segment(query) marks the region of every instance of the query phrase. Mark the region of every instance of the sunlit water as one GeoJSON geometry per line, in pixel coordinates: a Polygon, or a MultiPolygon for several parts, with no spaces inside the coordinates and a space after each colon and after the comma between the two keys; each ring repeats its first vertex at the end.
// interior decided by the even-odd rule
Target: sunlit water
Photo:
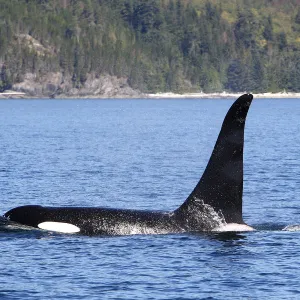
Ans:
{"type": "MultiPolygon", "coordinates": [[[[245,144],[244,221],[258,230],[252,232],[234,233],[143,235],[112,237],[90,237],[53,233],[27,228],[0,226],[0,299],[230,299],[300,299],[300,293],[300,213],[300,100],[266,100],[254,99],[246,122],[245,144]]],[[[180,205],[192,190],[202,174],[212,150],[224,117],[233,100],[186,100],[6,100],[0,101],[0,164],[1,214],[16,206],[31,204],[54,206],[97,206],[171,211],[180,205]]]]}

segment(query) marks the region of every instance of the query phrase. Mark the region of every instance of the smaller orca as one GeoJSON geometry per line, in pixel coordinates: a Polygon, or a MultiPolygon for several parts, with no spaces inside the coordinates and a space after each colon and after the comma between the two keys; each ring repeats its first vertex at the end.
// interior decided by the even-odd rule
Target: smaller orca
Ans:
{"type": "Polygon", "coordinates": [[[244,223],[242,216],[243,170],[244,129],[247,113],[253,98],[252,94],[244,94],[234,102],[225,117],[219,135],[207,166],[200,180],[192,192],[181,206],[173,212],[146,211],[138,210],[83,207],[45,207],[37,205],[28,205],[15,208],[5,213],[4,217],[8,220],[24,225],[51,231],[67,233],[78,233],[88,235],[118,235],[141,234],[156,234],[209,231],[248,231],[254,229],[244,223]]]}

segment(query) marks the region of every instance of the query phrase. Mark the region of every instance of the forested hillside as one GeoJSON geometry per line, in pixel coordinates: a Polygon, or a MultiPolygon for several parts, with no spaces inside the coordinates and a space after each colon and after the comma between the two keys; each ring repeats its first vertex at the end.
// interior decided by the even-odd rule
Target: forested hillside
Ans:
{"type": "Polygon", "coordinates": [[[207,1],[203,0],[0,0],[0,92],[27,79],[29,74],[36,80],[48,74],[61,74],[60,85],[69,80],[73,88],[81,89],[91,74],[96,78],[106,74],[122,78],[133,88],[145,92],[157,92],[170,91],[177,92],[198,91],[211,92],[227,90],[236,92],[245,91],[257,92],[296,91],[300,92],[300,0],[213,0],[207,1]]]}

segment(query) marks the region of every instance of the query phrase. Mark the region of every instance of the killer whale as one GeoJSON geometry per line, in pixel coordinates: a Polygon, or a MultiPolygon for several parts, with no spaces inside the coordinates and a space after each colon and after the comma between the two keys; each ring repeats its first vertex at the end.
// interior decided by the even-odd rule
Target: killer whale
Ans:
{"type": "Polygon", "coordinates": [[[205,170],[197,185],[181,206],[174,211],[168,212],[148,211],[94,207],[45,207],[37,205],[27,205],[14,208],[4,214],[4,218],[8,221],[32,227],[59,232],[70,233],[78,233],[86,235],[117,235],[140,234],[154,234],[209,231],[233,231],[237,223],[240,232],[253,229],[244,223],[242,215],[243,171],[243,161],[244,131],[247,114],[253,98],[252,94],[244,94],[233,103],[226,115],[212,153],[205,170]]]}

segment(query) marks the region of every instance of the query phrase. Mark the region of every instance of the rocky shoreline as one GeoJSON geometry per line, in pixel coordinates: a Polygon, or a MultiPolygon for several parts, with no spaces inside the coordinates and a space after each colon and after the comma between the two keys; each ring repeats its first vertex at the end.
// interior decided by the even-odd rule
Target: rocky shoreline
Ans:
{"type": "MultiPolygon", "coordinates": [[[[83,85],[77,88],[73,86],[72,78],[69,76],[64,76],[61,72],[55,73],[48,73],[43,76],[38,76],[35,74],[27,73],[24,77],[22,82],[13,85],[11,90],[0,93],[0,99],[25,99],[40,98],[47,99],[56,98],[60,99],[87,98],[93,99],[122,98],[137,98],[142,99],[146,98],[163,99],[189,98],[192,99],[205,99],[236,98],[245,93],[246,92],[234,93],[223,92],[221,93],[202,93],[204,92],[194,93],[177,94],[170,92],[166,93],[146,94],[134,89],[129,86],[127,78],[117,78],[116,76],[106,75],[97,76],[93,73],[87,75],[87,78],[83,85]]],[[[288,93],[284,91],[280,93],[262,93],[254,94],[254,98],[291,98],[300,99],[300,93],[288,93]]]]}
{"type": "MultiPolygon", "coordinates": [[[[225,91],[221,93],[202,93],[204,92],[196,93],[187,93],[183,94],[167,93],[149,94],[146,96],[150,98],[161,99],[174,99],[179,98],[200,99],[211,99],[236,98],[243,94],[247,93],[248,92],[231,93],[225,92],[225,91]]],[[[253,93],[254,98],[268,99],[271,98],[281,98],[300,99],[300,93],[283,92],[277,93],[271,93],[267,92],[265,93],[253,93]]]]}
{"type": "Polygon", "coordinates": [[[137,98],[144,97],[144,94],[137,90],[132,89],[129,85],[126,77],[117,78],[116,76],[106,75],[97,76],[96,74],[92,73],[87,75],[86,81],[80,86],[74,87],[71,76],[64,76],[61,72],[56,73],[46,73],[48,74],[38,76],[32,73],[27,73],[24,77],[22,82],[14,84],[11,91],[6,91],[0,95],[0,98],[15,98],[13,97],[22,98],[137,98]]]}

